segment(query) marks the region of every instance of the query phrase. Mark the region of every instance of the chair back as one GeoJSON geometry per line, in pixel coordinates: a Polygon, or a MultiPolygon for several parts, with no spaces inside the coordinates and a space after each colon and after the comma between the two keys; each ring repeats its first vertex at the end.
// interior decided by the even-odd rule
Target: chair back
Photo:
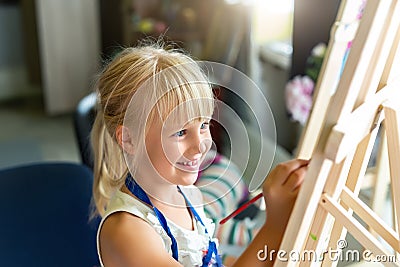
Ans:
{"type": "Polygon", "coordinates": [[[78,104],[73,116],[74,124],[75,134],[77,138],[79,150],[82,162],[84,164],[92,169],[93,169],[93,153],[90,141],[90,135],[93,124],[95,119],[96,113],[96,93],[91,93],[83,98],[78,104]]]}
{"type": "Polygon", "coordinates": [[[96,248],[96,235],[99,219],[89,222],[89,216],[92,191],[93,174],[91,170],[85,166],[72,163],[39,163],[22,166],[18,166],[0,170],[0,209],[2,213],[0,223],[0,266],[32,266],[87,267],[99,266],[96,248]]]}

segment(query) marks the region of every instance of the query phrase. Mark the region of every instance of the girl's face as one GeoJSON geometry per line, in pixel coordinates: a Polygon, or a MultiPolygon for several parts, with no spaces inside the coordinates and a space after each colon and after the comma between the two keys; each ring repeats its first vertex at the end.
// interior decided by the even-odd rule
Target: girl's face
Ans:
{"type": "Polygon", "coordinates": [[[212,142],[209,126],[209,119],[196,119],[184,124],[178,125],[172,123],[167,119],[164,123],[160,122],[155,123],[149,127],[146,137],[146,146],[147,154],[153,169],[169,183],[183,185],[192,185],[196,180],[198,175],[199,167],[205,155],[210,149],[212,142]]]}

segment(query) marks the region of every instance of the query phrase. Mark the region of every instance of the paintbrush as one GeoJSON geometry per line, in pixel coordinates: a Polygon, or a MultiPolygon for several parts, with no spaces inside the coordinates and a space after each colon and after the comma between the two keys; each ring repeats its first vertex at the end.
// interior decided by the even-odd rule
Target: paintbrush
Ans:
{"type": "Polygon", "coordinates": [[[220,221],[220,224],[223,224],[231,218],[242,212],[244,210],[250,205],[255,202],[263,196],[263,193],[260,193],[253,198],[246,202],[226,217],[220,221]]]}

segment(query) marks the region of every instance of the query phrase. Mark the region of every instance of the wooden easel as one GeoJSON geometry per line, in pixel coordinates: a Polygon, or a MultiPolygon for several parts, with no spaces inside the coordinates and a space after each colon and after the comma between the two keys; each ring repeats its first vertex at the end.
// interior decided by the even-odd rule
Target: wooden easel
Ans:
{"type": "MultiPolygon", "coordinates": [[[[399,231],[400,227],[400,137],[400,97],[400,53],[399,49],[400,33],[400,3],[396,0],[368,0],[360,21],[353,19],[358,11],[354,0],[343,0],[332,33],[326,56],[316,88],[313,110],[303,135],[298,157],[311,158],[308,171],[301,189],[280,248],[288,261],[276,260],[275,266],[329,266],[336,265],[338,261],[330,261],[329,257],[310,260],[307,257],[296,261],[290,259],[290,251],[302,256],[305,251],[321,252],[338,249],[338,240],[343,240],[347,231],[366,249],[370,251],[376,256],[392,258],[400,253],[399,231]],[[387,146],[394,215],[394,226],[390,227],[359,199],[358,195],[363,180],[370,154],[381,124],[385,129],[384,133],[387,138],[387,146]],[[342,73],[342,60],[351,39],[352,45],[342,73]],[[352,23],[357,24],[354,31],[346,31],[352,23]],[[363,226],[353,215],[354,212],[368,227],[363,226]]],[[[388,266],[399,266],[400,262],[387,262],[381,263],[388,266]]]]}

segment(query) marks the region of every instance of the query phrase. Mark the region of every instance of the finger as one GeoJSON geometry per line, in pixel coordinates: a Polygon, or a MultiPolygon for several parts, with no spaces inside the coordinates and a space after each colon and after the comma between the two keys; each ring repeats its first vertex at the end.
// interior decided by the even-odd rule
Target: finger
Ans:
{"type": "Polygon", "coordinates": [[[309,162],[309,160],[298,159],[294,159],[294,160],[287,161],[279,164],[276,169],[276,177],[281,180],[280,181],[281,184],[284,184],[291,174],[292,173],[298,169],[302,167],[307,166],[309,162]]]}
{"type": "Polygon", "coordinates": [[[294,190],[291,192],[296,196],[297,196],[299,191],[301,187],[300,186],[298,187],[294,190]]]}
{"type": "Polygon", "coordinates": [[[307,166],[302,166],[291,173],[284,184],[282,184],[286,187],[292,192],[299,188],[302,183],[303,183],[306,172],[308,168],[307,166]]]}

